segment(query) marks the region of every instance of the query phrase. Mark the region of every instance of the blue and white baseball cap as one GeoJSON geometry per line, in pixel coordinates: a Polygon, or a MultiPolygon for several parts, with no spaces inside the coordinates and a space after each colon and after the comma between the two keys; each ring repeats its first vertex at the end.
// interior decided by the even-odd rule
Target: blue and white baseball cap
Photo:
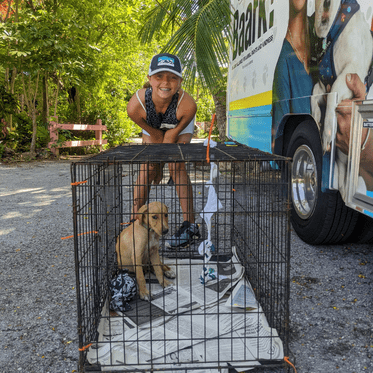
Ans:
{"type": "Polygon", "coordinates": [[[166,53],[162,53],[154,56],[151,61],[148,75],[151,76],[159,72],[166,71],[171,72],[178,76],[182,78],[182,66],[180,60],[177,56],[170,54],[166,53]]]}

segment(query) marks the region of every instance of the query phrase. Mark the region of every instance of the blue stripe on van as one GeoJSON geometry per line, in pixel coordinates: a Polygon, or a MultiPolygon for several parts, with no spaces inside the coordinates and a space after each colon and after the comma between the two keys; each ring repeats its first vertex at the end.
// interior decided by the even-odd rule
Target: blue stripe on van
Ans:
{"type": "Polygon", "coordinates": [[[271,110],[273,105],[266,105],[264,106],[230,111],[228,114],[228,120],[229,124],[228,129],[228,137],[242,144],[268,152],[271,152],[271,141],[272,121],[271,110]]]}

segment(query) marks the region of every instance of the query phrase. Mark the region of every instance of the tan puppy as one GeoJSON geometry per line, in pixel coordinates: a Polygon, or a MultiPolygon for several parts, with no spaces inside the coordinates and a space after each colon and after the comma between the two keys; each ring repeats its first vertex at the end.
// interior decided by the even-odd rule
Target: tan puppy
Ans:
{"type": "Polygon", "coordinates": [[[155,274],[159,283],[164,287],[172,284],[163,277],[175,278],[175,273],[167,266],[161,262],[159,254],[159,242],[160,236],[168,233],[168,210],[166,205],[160,202],[153,202],[149,204],[142,206],[139,210],[136,216],[136,221],[131,225],[122,231],[117,240],[116,247],[118,266],[135,273],[139,289],[140,298],[146,300],[150,299],[149,291],[147,291],[144,274],[144,266],[148,269],[152,266],[155,274]]]}

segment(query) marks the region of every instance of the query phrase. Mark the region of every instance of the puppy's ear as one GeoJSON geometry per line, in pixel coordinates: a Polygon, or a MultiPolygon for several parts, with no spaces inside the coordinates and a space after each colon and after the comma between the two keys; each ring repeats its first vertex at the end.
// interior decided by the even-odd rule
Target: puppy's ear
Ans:
{"type": "Polygon", "coordinates": [[[146,224],[147,215],[148,209],[148,205],[143,205],[138,211],[136,215],[136,219],[140,221],[140,223],[144,223],[146,224]]]}

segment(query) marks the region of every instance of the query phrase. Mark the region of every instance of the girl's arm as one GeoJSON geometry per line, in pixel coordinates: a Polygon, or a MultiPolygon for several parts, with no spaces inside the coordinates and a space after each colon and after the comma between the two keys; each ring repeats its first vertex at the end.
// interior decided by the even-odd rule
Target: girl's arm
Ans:
{"type": "MultiPolygon", "coordinates": [[[[162,143],[164,138],[164,132],[151,126],[147,124],[146,119],[146,113],[144,110],[135,94],[131,98],[127,106],[127,111],[128,115],[131,119],[133,121],[144,130],[148,132],[151,138],[151,142],[156,143],[162,143]]],[[[140,89],[138,93],[140,100],[145,101],[145,89],[140,89]]]]}

